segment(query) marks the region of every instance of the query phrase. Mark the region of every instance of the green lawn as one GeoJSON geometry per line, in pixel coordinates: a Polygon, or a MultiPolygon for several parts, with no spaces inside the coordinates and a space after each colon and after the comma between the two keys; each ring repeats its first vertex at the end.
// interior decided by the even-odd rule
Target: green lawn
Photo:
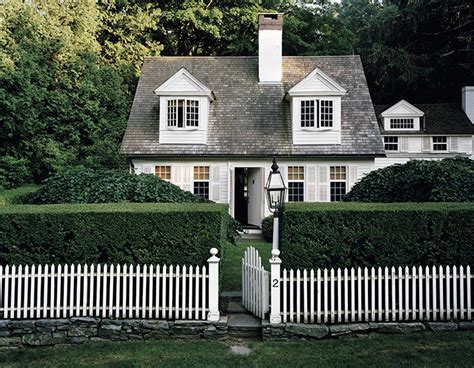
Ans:
{"type": "Polygon", "coordinates": [[[0,352],[0,364],[5,367],[227,367],[402,367],[472,367],[474,360],[474,332],[452,333],[425,333],[406,335],[375,335],[370,337],[332,340],[297,342],[249,342],[248,346],[255,350],[247,357],[233,355],[229,350],[229,343],[205,341],[166,340],[107,343],[96,343],[71,347],[27,349],[13,352],[0,352]]]}
{"type": "Polygon", "coordinates": [[[36,191],[40,186],[32,184],[13,189],[6,190],[4,189],[0,189],[0,206],[5,206],[11,204],[12,200],[17,196],[26,194],[32,192],[36,191]]]}
{"type": "Polygon", "coordinates": [[[235,246],[228,244],[226,248],[221,267],[222,275],[221,283],[222,281],[221,290],[224,291],[241,291],[241,276],[242,258],[246,249],[251,246],[255,247],[258,250],[265,268],[270,271],[268,260],[270,259],[272,246],[271,243],[266,243],[240,242],[235,246]]]}

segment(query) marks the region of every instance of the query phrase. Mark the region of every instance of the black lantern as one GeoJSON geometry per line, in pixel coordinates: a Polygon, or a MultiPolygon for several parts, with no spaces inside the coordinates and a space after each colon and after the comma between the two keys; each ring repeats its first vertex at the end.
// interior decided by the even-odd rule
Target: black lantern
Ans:
{"type": "Polygon", "coordinates": [[[267,182],[266,188],[268,204],[270,211],[277,216],[283,205],[286,189],[282,175],[276,162],[275,157],[271,168],[272,170],[269,175],[267,182]]]}

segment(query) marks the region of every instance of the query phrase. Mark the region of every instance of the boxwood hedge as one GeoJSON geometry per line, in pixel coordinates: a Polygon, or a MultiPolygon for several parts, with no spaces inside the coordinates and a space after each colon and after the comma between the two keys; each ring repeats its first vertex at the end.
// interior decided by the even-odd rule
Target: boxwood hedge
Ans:
{"type": "Polygon", "coordinates": [[[226,241],[228,216],[227,206],[218,204],[149,204],[124,203],[118,204],[48,205],[19,205],[0,208],[0,264],[65,263],[93,263],[104,262],[123,263],[204,264],[209,256],[209,248],[216,247],[221,252],[226,241]]]}
{"type": "Polygon", "coordinates": [[[316,204],[290,204],[285,207],[281,222],[281,257],[285,267],[298,268],[371,266],[397,266],[449,264],[474,264],[474,203],[402,203],[392,204],[342,203],[318,203],[316,204]]]}

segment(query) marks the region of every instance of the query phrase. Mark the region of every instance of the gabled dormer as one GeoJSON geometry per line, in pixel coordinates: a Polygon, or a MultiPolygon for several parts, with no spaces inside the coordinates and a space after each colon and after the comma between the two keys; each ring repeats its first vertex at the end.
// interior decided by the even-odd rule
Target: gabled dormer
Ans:
{"type": "Polygon", "coordinates": [[[181,69],[155,90],[154,93],[160,97],[159,121],[160,127],[159,144],[206,144],[207,140],[207,132],[209,109],[209,105],[215,98],[213,92],[196,78],[185,68],[181,69]]]}
{"type": "Polygon", "coordinates": [[[286,97],[291,102],[292,118],[292,122],[293,144],[298,145],[341,144],[341,98],[347,91],[339,84],[317,67],[308,75],[287,92],[286,97]]]}
{"type": "Polygon", "coordinates": [[[404,100],[401,101],[392,106],[384,111],[380,114],[382,119],[385,131],[420,131],[421,127],[420,119],[424,116],[424,112],[417,108],[411,104],[404,100]]]}

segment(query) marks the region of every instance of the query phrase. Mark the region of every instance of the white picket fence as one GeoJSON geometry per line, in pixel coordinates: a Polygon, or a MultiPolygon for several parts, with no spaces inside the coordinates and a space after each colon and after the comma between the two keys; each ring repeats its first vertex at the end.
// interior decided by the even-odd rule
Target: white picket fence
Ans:
{"type": "Polygon", "coordinates": [[[80,265],[12,265],[0,266],[0,318],[6,319],[47,318],[64,318],[76,316],[89,316],[107,318],[199,319],[207,319],[215,321],[219,319],[218,302],[219,258],[216,257],[217,249],[213,248],[207,266],[139,265],[80,265]]]}
{"type": "Polygon", "coordinates": [[[245,252],[242,261],[242,303],[245,309],[251,312],[260,318],[265,318],[265,314],[269,311],[269,272],[264,269],[261,258],[257,250],[253,247],[248,247],[245,252]]]}
{"type": "Polygon", "coordinates": [[[283,322],[312,323],[343,323],[361,321],[399,321],[422,320],[434,321],[459,320],[472,320],[473,299],[472,292],[474,281],[470,266],[408,267],[340,269],[294,270],[283,270],[280,278],[279,263],[272,264],[272,282],[280,291],[274,299],[272,293],[272,313],[274,324],[278,321],[274,307],[281,308],[281,318],[283,322]],[[274,276],[279,279],[279,286],[273,280],[274,276]],[[280,294],[280,301],[275,300],[280,294]]]}

